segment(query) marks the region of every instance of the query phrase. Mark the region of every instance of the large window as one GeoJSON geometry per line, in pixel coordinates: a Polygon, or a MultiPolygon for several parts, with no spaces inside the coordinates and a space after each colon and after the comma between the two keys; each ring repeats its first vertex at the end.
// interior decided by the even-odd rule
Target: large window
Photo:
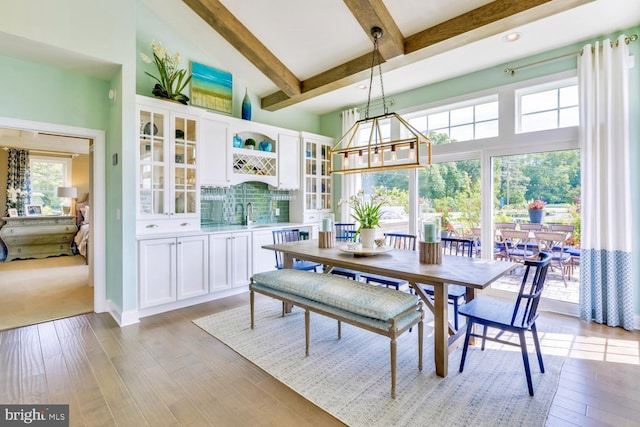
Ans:
{"type": "Polygon", "coordinates": [[[43,213],[48,214],[62,213],[62,203],[64,200],[56,196],[56,191],[57,187],[69,186],[71,174],[71,162],[69,158],[35,156],[30,156],[31,180],[31,203],[38,204],[43,206],[43,213]]]}

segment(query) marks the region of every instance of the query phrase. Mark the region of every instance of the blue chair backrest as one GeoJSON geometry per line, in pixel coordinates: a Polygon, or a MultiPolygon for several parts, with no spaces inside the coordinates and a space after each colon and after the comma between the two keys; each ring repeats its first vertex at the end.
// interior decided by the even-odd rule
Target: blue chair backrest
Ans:
{"type": "Polygon", "coordinates": [[[353,241],[356,231],[356,223],[335,223],[335,237],[336,241],[353,241]]]}
{"type": "Polygon", "coordinates": [[[475,239],[456,237],[443,237],[441,238],[443,253],[451,255],[460,256],[465,256],[472,257],[474,252],[476,243],[475,239]]]}
{"type": "Polygon", "coordinates": [[[551,261],[551,254],[540,252],[537,260],[528,260],[524,262],[525,270],[512,317],[511,324],[515,326],[517,322],[522,326],[529,324],[534,321],[537,316],[537,309],[541,295],[543,290],[547,272],[551,261]]]}
{"type": "MultiPolygon", "coordinates": [[[[290,242],[302,240],[300,238],[300,233],[299,229],[284,229],[280,230],[272,230],[274,244],[290,242]]],[[[282,252],[274,251],[276,259],[276,268],[281,269],[283,265],[282,252]]]]}
{"type": "Polygon", "coordinates": [[[386,233],[384,234],[386,242],[385,241],[386,245],[397,249],[410,250],[416,250],[416,236],[414,235],[398,233],[386,233]]]}

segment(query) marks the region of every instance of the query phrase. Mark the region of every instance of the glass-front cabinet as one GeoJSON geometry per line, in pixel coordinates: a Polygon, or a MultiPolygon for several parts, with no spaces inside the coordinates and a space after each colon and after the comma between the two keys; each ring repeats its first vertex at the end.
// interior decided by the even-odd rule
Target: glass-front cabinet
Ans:
{"type": "Polygon", "coordinates": [[[303,132],[302,137],[303,148],[302,153],[302,188],[297,192],[291,208],[292,220],[307,223],[319,222],[332,211],[332,181],[329,169],[329,151],[333,143],[333,139],[315,135],[307,134],[303,132]]]}
{"type": "Polygon", "coordinates": [[[187,113],[152,107],[145,105],[138,105],[138,182],[137,219],[151,222],[139,224],[138,232],[156,231],[152,229],[184,228],[193,226],[195,221],[180,222],[179,227],[172,227],[176,224],[161,221],[181,221],[187,219],[199,219],[199,205],[197,172],[198,118],[187,113]]]}

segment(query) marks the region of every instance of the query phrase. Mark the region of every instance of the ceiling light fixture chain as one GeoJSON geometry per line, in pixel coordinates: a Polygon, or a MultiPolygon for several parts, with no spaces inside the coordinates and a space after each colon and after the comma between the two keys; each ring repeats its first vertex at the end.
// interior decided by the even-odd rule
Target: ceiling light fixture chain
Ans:
{"type": "Polygon", "coordinates": [[[330,173],[348,174],[388,170],[397,170],[413,168],[422,168],[431,163],[431,143],[426,136],[395,112],[389,114],[384,91],[381,62],[379,51],[379,40],[384,32],[378,27],[372,27],[371,32],[374,43],[369,84],[369,89],[364,119],[357,120],[329,150],[329,169],[330,173]],[[371,93],[376,62],[378,66],[384,113],[373,117],[369,116],[371,100],[371,93]]]}
{"type": "Polygon", "coordinates": [[[371,94],[373,81],[374,69],[377,61],[383,104],[384,114],[388,114],[388,109],[385,96],[381,64],[382,63],[379,52],[379,40],[383,35],[383,30],[378,27],[372,27],[371,34],[374,40],[374,48],[372,56],[372,62],[370,72],[369,86],[367,104],[365,112],[365,118],[369,118],[369,111],[371,99],[371,94]]]}

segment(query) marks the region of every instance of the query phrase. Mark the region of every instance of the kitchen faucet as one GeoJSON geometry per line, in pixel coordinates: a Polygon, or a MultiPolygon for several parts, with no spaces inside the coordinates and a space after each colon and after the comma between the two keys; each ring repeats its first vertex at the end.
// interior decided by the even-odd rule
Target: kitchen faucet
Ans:
{"type": "Polygon", "coordinates": [[[252,225],[254,221],[251,218],[253,214],[253,210],[251,202],[247,203],[245,211],[246,211],[246,224],[247,226],[251,226],[252,225]]]}

